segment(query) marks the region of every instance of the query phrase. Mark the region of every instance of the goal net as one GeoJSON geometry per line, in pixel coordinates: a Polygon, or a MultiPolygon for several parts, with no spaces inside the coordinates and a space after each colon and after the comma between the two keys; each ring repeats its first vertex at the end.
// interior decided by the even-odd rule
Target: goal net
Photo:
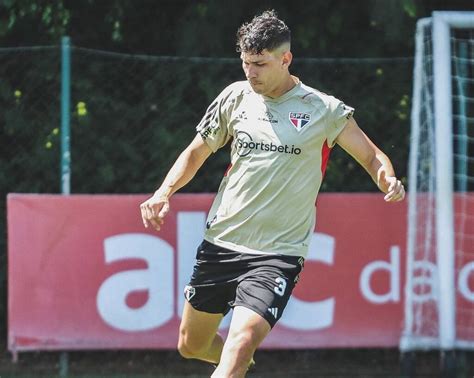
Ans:
{"type": "Polygon", "coordinates": [[[400,343],[401,350],[406,351],[418,349],[474,349],[474,12],[434,12],[431,18],[419,20],[417,25],[412,110],[412,122],[409,171],[407,259],[404,316],[404,328],[400,343]]]}

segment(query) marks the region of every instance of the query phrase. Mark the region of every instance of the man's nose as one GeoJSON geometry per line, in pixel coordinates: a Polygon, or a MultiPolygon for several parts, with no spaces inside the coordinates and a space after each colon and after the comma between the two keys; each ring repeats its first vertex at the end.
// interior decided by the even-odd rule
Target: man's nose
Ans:
{"type": "Polygon", "coordinates": [[[250,65],[247,68],[246,75],[248,79],[257,78],[256,69],[250,65]]]}

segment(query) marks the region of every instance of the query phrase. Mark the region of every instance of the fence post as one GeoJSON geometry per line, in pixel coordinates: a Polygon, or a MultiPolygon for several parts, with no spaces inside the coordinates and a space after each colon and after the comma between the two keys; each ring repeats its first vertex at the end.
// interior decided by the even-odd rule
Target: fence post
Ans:
{"type": "MultiPolygon", "coordinates": [[[[62,195],[69,195],[70,193],[71,166],[70,139],[70,99],[71,87],[70,82],[71,64],[70,38],[67,36],[63,36],[61,42],[61,156],[60,169],[61,191],[62,195]]],[[[59,362],[59,377],[64,378],[68,376],[68,363],[69,357],[66,351],[60,353],[59,362]]]]}
{"type": "Polygon", "coordinates": [[[71,73],[70,60],[71,55],[70,48],[70,37],[64,36],[61,41],[61,158],[60,167],[61,193],[65,195],[70,194],[71,157],[70,150],[70,94],[71,90],[70,85],[70,71],[71,73]]]}

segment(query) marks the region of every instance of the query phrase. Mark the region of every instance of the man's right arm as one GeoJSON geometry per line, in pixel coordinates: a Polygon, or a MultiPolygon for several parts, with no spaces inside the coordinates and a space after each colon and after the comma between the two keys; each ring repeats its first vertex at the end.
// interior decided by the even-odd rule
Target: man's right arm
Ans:
{"type": "Polygon", "coordinates": [[[163,223],[163,219],[169,211],[169,199],[174,193],[184,186],[191,180],[202,165],[212,152],[209,146],[203,141],[202,136],[198,134],[190,144],[180,155],[166,176],[162,184],[149,199],[140,205],[142,219],[145,227],[148,227],[149,224],[158,231],[163,223]]]}

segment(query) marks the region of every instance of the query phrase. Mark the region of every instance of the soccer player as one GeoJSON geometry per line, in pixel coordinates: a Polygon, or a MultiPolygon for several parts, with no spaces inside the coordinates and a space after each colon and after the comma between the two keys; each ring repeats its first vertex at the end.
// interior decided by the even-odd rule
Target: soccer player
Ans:
{"type": "Polygon", "coordinates": [[[266,11],[238,29],[237,47],[247,81],[233,83],[223,90],[211,104],[197,127],[197,135],[187,148],[182,152],[153,196],[140,205],[143,224],[159,230],[169,209],[169,199],[179,189],[189,182],[210,154],[231,142],[231,164],[224,176],[208,216],[204,239],[198,248],[194,270],[184,294],[186,298],[180,330],[178,349],[183,357],[200,359],[218,365],[211,377],[243,377],[253,361],[253,353],[282,315],[302,268],[315,223],[315,203],[324,174],[330,150],[337,143],[365,168],[389,202],[402,200],[405,195],[404,187],[396,177],[390,159],[360,130],[353,117],[354,109],[335,98],[305,85],[288,71],[293,58],[290,49],[290,30],[274,11],[266,11]],[[224,343],[217,331],[222,318],[232,307],[233,314],[228,335],[224,343]]]}

